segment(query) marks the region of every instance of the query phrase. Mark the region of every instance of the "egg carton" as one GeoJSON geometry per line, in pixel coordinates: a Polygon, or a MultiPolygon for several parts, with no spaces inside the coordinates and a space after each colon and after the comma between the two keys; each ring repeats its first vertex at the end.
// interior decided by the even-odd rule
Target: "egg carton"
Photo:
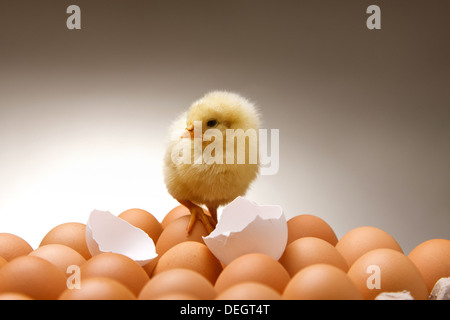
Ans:
{"type": "MultiPolygon", "coordinates": [[[[442,278],[437,281],[429,297],[429,300],[450,300],[450,277],[442,278]]],[[[378,295],[374,300],[414,300],[414,299],[409,291],[405,290],[400,292],[383,292],[378,295]]]]}

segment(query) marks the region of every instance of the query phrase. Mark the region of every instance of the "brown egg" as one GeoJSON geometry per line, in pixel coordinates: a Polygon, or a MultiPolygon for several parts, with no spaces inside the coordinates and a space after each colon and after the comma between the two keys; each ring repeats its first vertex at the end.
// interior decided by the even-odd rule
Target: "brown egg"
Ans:
{"type": "Polygon", "coordinates": [[[181,205],[180,205],[170,210],[163,219],[161,223],[162,228],[164,229],[172,222],[180,217],[187,215],[190,216],[190,212],[185,206],[181,205]]]}
{"type": "Polygon", "coordinates": [[[70,247],[78,252],[87,260],[91,258],[91,254],[88,249],[85,236],[86,225],[81,223],[71,222],[67,223],[64,223],[55,227],[47,233],[40,243],[40,247],[49,244],[61,244],[70,247]]]}
{"type": "Polygon", "coordinates": [[[394,238],[384,231],[378,228],[369,226],[362,227],[359,227],[352,230],[345,234],[339,241],[336,246],[336,248],[346,260],[349,267],[362,255],[372,250],[380,248],[389,248],[401,252],[403,252],[401,248],[394,238]]]}
{"type": "Polygon", "coordinates": [[[185,293],[170,293],[165,295],[159,296],[153,300],[201,300],[198,297],[191,294],[185,293]]]}
{"type": "Polygon", "coordinates": [[[171,269],[156,275],[148,281],[146,285],[142,289],[138,297],[139,300],[150,300],[165,296],[169,294],[179,294],[181,293],[193,296],[203,300],[210,300],[215,298],[216,292],[210,281],[208,280],[197,272],[187,269],[182,269],[178,268],[176,269],[171,269]]]}
{"type": "Polygon", "coordinates": [[[19,237],[15,235],[8,233],[0,233],[0,257],[4,258],[5,260],[9,261],[17,257],[26,255],[32,251],[33,249],[26,241],[19,237]]]}
{"type": "Polygon", "coordinates": [[[154,269],[161,256],[157,256],[157,257],[148,263],[143,266],[142,267],[149,277],[151,277],[154,269]]]}
{"type": "Polygon", "coordinates": [[[311,237],[304,237],[296,240],[289,244],[286,248],[283,255],[279,261],[289,273],[292,278],[295,274],[300,270],[307,266],[314,264],[323,263],[330,264],[335,266],[346,272],[348,271],[348,266],[346,261],[333,245],[328,242],[319,238],[311,237]]]}
{"type": "Polygon", "coordinates": [[[46,260],[32,256],[21,256],[12,260],[6,265],[0,269],[0,293],[7,292],[15,292],[24,294],[34,299],[41,300],[50,300],[57,299],[60,294],[66,287],[66,275],[55,266],[46,260]]]}
{"type": "Polygon", "coordinates": [[[161,256],[153,271],[153,276],[173,268],[183,268],[190,269],[199,273],[209,280],[213,285],[223,268],[219,261],[209,250],[204,244],[194,241],[186,241],[176,245],[171,248],[161,256]]]}
{"type": "Polygon", "coordinates": [[[450,277],[450,240],[442,239],[431,239],[420,244],[411,251],[408,257],[415,265],[419,270],[426,283],[429,292],[431,292],[434,286],[439,279],[445,277],[450,277]]]}
{"type": "Polygon", "coordinates": [[[225,290],[216,297],[216,300],[281,300],[281,294],[274,289],[268,286],[261,283],[255,282],[243,282],[234,285],[225,290]]]}
{"type": "Polygon", "coordinates": [[[305,215],[299,215],[292,218],[287,221],[288,232],[288,236],[287,245],[295,240],[304,237],[314,237],[322,239],[328,242],[335,247],[338,241],[337,237],[335,233],[329,225],[323,220],[317,216],[304,214],[305,215]]]}
{"type": "Polygon", "coordinates": [[[222,292],[226,289],[236,284],[249,281],[262,283],[282,293],[286,285],[290,279],[289,273],[286,270],[279,262],[268,256],[260,253],[251,253],[240,256],[227,265],[219,276],[215,284],[215,288],[218,293],[222,292]]]}
{"type": "Polygon", "coordinates": [[[79,289],[74,288],[72,289],[66,288],[59,297],[59,300],[135,300],[136,296],[126,286],[119,282],[110,278],[100,277],[92,277],[94,278],[82,279],[79,289]]]}
{"type": "Polygon", "coordinates": [[[150,213],[144,210],[135,208],[136,209],[131,209],[124,211],[117,217],[121,218],[136,227],[139,228],[148,234],[151,239],[156,243],[163,229],[161,225],[157,219],[150,213]]]}
{"type": "Polygon", "coordinates": [[[32,298],[24,294],[15,292],[6,292],[0,294],[0,300],[33,300],[32,298]]]}
{"type": "Polygon", "coordinates": [[[348,271],[348,275],[356,285],[365,300],[369,300],[373,299],[379,294],[383,292],[397,292],[406,290],[410,292],[414,299],[419,300],[428,299],[428,291],[424,281],[417,267],[402,253],[392,249],[381,248],[373,250],[366,253],[357,259],[348,271]]]}
{"type": "Polygon", "coordinates": [[[102,253],[93,257],[81,266],[81,280],[93,277],[107,277],[116,280],[124,285],[128,288],[137,296],[142,288],[148,281],[149,277],[142,267],[137,262],[126,256],[120,254],[107,252],[109,253],[102,253]]]}
{"type": "Polygon", "coordinates": [[[188,216],[183,216],[175,220],[168,225],[163,231],[160,236],[156,245],[156,251],[158,255],[162,255],[169,249],[175,245],[182,242],[187,241],[196,241],[205,244],[201,236],[207,236],[208,234],[207,230],[201,222],[197,220],[195,223],[193,228],[189,234],[187,233],[186,228],[190,219],[190,215],[188,216]]]}
{"type": "Polygon", "coordinates": [[[346,273],[339,268],[328,264],[315,264],[304,268],[293,277],[287,285],[282,295],[282,298],[288,300],[361,300],[362,296],[355,285],[347,275],[346,273]]]}
{"type": "Polygon", "coordinates": [[[7,260],[0,256],[0,268],[7,264],[9,262],[7,260]]]}
{"type": "Polygon", "coordinates": [[[70,273],[67,273],[67,268],[72,265],[75,265],[79,267],[85,263],[86,259],[79,253],[73,249],[67,246],[59,244],[49,244],[40,247],[33,251],[29,253],[29,256],[35,256],[46,260],[54,265],[63,272],[66,276],[70,276],[70,273]]]}

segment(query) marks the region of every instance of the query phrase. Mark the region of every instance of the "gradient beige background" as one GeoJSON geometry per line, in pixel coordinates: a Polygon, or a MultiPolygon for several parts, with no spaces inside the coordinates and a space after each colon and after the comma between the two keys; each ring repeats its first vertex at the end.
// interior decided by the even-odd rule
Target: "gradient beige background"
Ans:
{"type": "Polygon", "coordinates": [[[277,175],[260,177],[247,196],[256,202],[282,205],[288,218],[300,214],[315,214],[329,223],[339,237],[355,227],[366,225],[379,227],[394,236],[406,252],[429,238],[450,238],[450,125],[450,48],[449,1],[298,1],[0,1],[0,231],[17,234],[36,246],[48,230],[60,223],[72,221],[85,222],[93,208],[109,210],[115,214],[132,207],[146,208],[160,219],[177,203],[167,194],[161,175],[161,166],[167,127],[191,102],[211,89],[235,90],[260,105],[265,128],[280,129],[280,169],[277,175]],[[382,29],[371,31],[366,28],[366,9],[371,3],[381,6],[382,29]],[[71,3],[81,6],[82,30],[66,29],[66,9],[71,3]]]}

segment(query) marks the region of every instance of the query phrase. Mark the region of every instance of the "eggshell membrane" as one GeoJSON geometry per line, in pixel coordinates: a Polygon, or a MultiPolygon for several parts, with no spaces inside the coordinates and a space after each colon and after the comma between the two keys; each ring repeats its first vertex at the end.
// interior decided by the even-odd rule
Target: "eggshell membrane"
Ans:
{"type": "Polygon", "coordinates": [[[70,247],[78,252],[87,260],[91,258],[92,256],[87,246],[85,237],[86,231],[86,225],[81,223],[73,222],[64,223],[57,226],[52,229],[45,235],[40,244],[42,246],[49,244],[61,244],[70,247]]]}
{"type": "Polygon", "coordinates": [[[186,228],[188,224],[190,219],[190,215],[188,216],[183,216],[171,222],[163,231],[160,236],[156,245],[156,251],[158,255],[162,255],[172,247],[179,243],[186,241],[196,241],[200,243],[205,244],[202,237],[208,235],[207,231],[203,224],[198,220],[195,223],[190,233],[187,233],[186,228]]]}
{"type": "Polygon", "coordinates": [[[130,258],[121,254],[105,252],[95,256],[82,265],[80,272],[81,272],[81,280],[93,277],[107,277],[118,281],[130,289],[133,294],[137,296],[142,288],[148,281],[149,277],[143,268],[136,262],[130,258]]]}
{"type": "Polygon", "coordinates": [[[4,258],[5,260],[10,261],[17,257],[26,255],[30,253],[33,249],[25,240],[20,237],[13,234],[7,233],[0,233],[0,257],[4,258]]]}
{"type": "Polygon", "coordinates": [[[442,239],[430,239],[418,245],[409,253],[408,257],[415,265],[419,270],[427,286],[428,291],[431,292],[434,286],[439,279],[442,278],[450,277],[450,240],[442,239]]]}
{"type": "Polygon", "coordinates": [[[67,246],[59,244],[49,244],[40,247],[33,251],[29,253],[29,256],[35,256],[46,260],[54,265],[63,272],[67,276],[71,276],[67,272],[67,268],[72,265],[75,265],[79,267],[85,263],[86,259],[79,253],[73,249],[67,246]]]}
{"type": "Polygon", "coordinates": [[[190,216],[190,211],[185,206],[181,205],[179,205],[167,213],[161,222],[161,225],[164,230],[170,223],[179,218],[186,215],[190,216]]]}
{"type": "Polygon", "coordinates": [[[339,268],[328,264],[315,264],[304,268],[295,275],[288,283],[282,295],[282,298],[288,300],[361,300],[362,296],[355,285],[347,275],[346,273],[339,268]]]}
{"type": "Polygon", "coordinates": [[[274,289],[268,286],[261,283],[253,282],[243,282],[234,285],[225,290],[216,297],[216,300],[281,300],[281,294],[274,289]]]}
{"type": "Polygon", "coordinates": [[[322,239],[328,242],[334,246],[338,243],[338,239],[335,233],[331,227],[322,219],[316,216],[312,215],[305,214],[293,217],[287,221],[288,233],[288,238],[287,243],[288,245],[297,239],[305,237],[314,237],[322,239]]]}
{"type": "Polygon", "coordinates": [[[225,267],[217,279],[215,286],[216,291],[219,293],[236,284],[243,282],[258,282],[267,285],[280,293],[282,293],[290,278],[289,274],[281,263],[266,255],[259,253],[249,253],[241,256],[235,259],[225,267]]]}
{"type": "Polygon", "coordinates": [[[54,265],[43,259],[32,256],[21,256],[12,260],[0,269],[0,293],[7,292],[15,292],[24,294],[34,299],[41,300],[52,300],[57,299],[60,294],[66,287],[66,275],[54,265]]]}
{"type": "Polygon", "coordinates": [[[346,261],[349,267],[360,257],[367,252],[380,248],[387,248],[395,250],[403,254],[403,252],[400,246],[394,238],[386,232],[378,228],[370,226],[362,226],[354,229],[346,233],[339,241],[336,246],[336,248],[346,261]]]}
{"type": "Polygon", "coordinates": [[[126,286],[119,282],[110,278],[100,277],[92,277],[94,278],[82,279],[79,289],[65,289],[59,297],[59,300],[135,300],[136,296],[126,286]]]}
{"type": "Polygon", "coordinates": [[[138,296],[138,300],[148,300],[157,299],[172,294],[185,294],[196,297],[202,300],[210,300],[216,298],[216,292],[211,282],[199,273],[189,269],[175,268],[176,269],[171,269],[156,275],[149,280],[145,285],[138,296]]]}
{"type": "Polygon", "coordinates": [[[190,269],[199,273],[209,280],[213,285],[223,268],[218,259],[214,256],[204,244],[194,241],[186,241],[176,245],[171,248],[160,258],[153,271],[153,276],[173,268],[185,268],[190,269]]]}
{"type": "Polygon", "coordinates": [[[24,294],[15,292],[6,292],[0,294],[0,300],[35,300],[30,297],[24,294]]]}
{"type": "Polygon", "coordinates": [[[405,290],[409,291],[415,300],[423,300],[428,298],[428,291],[425,282],[416,266],[402,253],[397,250],[382,248],[370,251],[359,257],[349,269],[348,275],[356,285],[358,289],[361,293],[364,299],[369,300],[373,300],[379,294],[383,292],[400,292],[405,290]],[[380,288],[372,288],[372,285],[376,284],[376,276],[379,275],[380,283],[380,288]],[[373,269],[374,267],[379,268],[379,272],[373,269]]]}
{"type": "Polygon", "coordinates": [[[279,261],[289,273],[291,277],[303,268],[313,264],[324,263],[336,266],[345,272],[348,272],[348,266],[346,261],[333,245],[328,242],[319,238],[311,237],[304,237],[296,240],[289,244],[279,261]]]}
{"type": "Polygon", "coordinates": [[[142,230],[147,233],[150,238],[156,243],[163,229],[159,221],[149,212],[142,209],[135,208],[124,211],[118,217],[128,222],[132,225],[142,230]]]}

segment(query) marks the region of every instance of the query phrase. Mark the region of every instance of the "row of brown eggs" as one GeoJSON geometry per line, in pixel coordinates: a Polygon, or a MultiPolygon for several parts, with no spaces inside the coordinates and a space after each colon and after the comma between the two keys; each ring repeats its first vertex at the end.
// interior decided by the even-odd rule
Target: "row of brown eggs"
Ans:
{"type": "Polygon", "coordinates": [[[112,253],[103,253],[92,257],[87,247],[85,237],[85,225],[81,223],[67,223],[57,226],[48,232],[35,250],[20,237],[6,233],[0,234],[0,299],[225,299],[273,300],[278,299],[373,299],[381,292],[409,291],[415,299],[427,299],[434,284],[440,278],[450,276],[450,240],[433,239],[420,244],[407,257],[396,241],[384,231],[374,227],[362,227],[351,230],[339,240],[330,226],[320,218],[312,215],[300,215],[288,220],[288,242],[283,255],[278,261],[262,253],[252,253],[241,256],[225,266],[212,254],[201,239],[208,234],[202,223],[196,223],[191,233],[187,234],[185,230],[190,215],[186,208],[179,206],[170,211],[161,222],[148,212],[140,209],[131,209],[121,213],[119,217],[142,229],[155,241],[158,258],[142,267],[126,256],[112,253]]]}

